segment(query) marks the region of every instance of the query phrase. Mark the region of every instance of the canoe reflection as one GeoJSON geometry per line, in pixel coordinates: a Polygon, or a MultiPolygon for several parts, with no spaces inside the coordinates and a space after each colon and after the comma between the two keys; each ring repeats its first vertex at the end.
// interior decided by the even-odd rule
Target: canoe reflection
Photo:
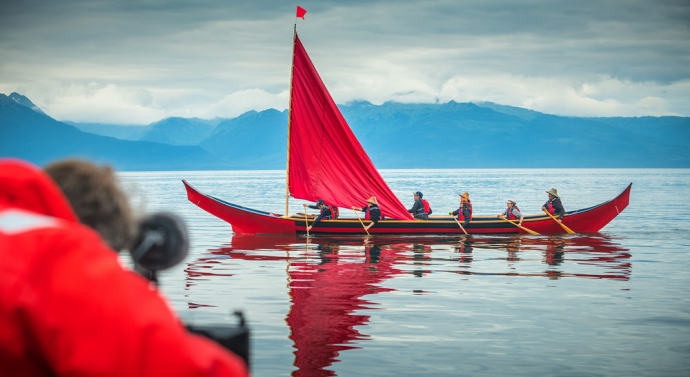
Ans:
{"type": "MultiPolygon", "coordinates": [[[[186,269],[188,288],[199,279],[228,276],[227,271],[219,267],[226,261],[285,261],[290,307],[285,320],[290,329],[289,338],[294,342],[294,376],[332,376],[336,372],[325,369],[336,362],[340,352],[358,348],[357,343],[370,338],[360,330],[371,320],[367,310],[379,309],[371,295],[395,290],[384,286],[384,281],[403,275],[422,277],[432,273],[449,272],[466,275],[540,276],[552,279],[569,277],[629,280],[631,267],[628,250],[621,247],[615,240],[600,234],[583,236],[539,237],[520,236],[432,238],[374,237],[358,238],[335,236],[321,236],[310,239],[293,235],[234,235],[229,245],[209,250],[210,254],[189,263],[186,269]],[[501,271],[480,271],[486,264],[486,254],[492,255],[489,261],[505,260],[501,271]],[[525,264],[528,271],[518,273],[517,266],[525,264]],[[566,272],[561,268],[574,265],[582,267],[572,267],[566,272]],[[473,267],[477,259],[481,260],[480,267],[473,267]],[[506,253],[496,259],[496,251],[506,253]]],[[[412,294],[426,294],[422,289],[412,294]]]]}

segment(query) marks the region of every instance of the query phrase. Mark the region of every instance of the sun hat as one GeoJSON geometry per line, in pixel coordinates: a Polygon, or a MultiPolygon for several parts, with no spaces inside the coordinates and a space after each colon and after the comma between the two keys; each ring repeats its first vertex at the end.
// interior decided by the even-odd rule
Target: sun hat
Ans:
{"type": "Polygon", "coordinates": [[[374,204],[378,204],[375,197],[370,197],[370,198],[366,200],[368,202],[374,204]]]}
{"type": "Polygon", "coordinates": [[[550,194],[558,198],[560,198],[558,194],[556,189],[554,188],[553,187],[550,191],[546,191],[546,193],[550,194]]]}
{"type": "Polygon", "coordinates": [[[469,193],[465,192],[466,193],[459,194],[459,196],[463,197],[468,200],[469,200],[469,193]]]}
{"type": "Polygon", "coordinates": [[[516,202],[516,201],[512,199],[508,199],[506,202],[507,204],[510,203],[514,204],[515,206],[516,202]]]}

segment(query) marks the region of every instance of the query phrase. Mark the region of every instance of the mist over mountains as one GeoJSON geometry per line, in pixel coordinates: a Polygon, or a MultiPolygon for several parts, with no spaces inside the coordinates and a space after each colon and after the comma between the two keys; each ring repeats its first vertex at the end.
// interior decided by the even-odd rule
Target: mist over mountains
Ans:
{"type": "MultiPolygon", "coordinates": [[[[417,104],[353,102],[338,107],[377,168],[689,168],[690,117],[593,118],[565,117],[540,113],[535,111],[492,103],[457,103],[453,101],[443,104],[417,104]]],[[[16,93],[7,96],[0,93],[0,156],[20,157],[39,164],[66,157],[80,157],[110,163],[123,170],[286,169],[286,156],[288,112],[271,109],[259,112],[251,111],[231,119],[169,118],[144,126],[59,122],[46,115],[27,98],[16,93]]]]}

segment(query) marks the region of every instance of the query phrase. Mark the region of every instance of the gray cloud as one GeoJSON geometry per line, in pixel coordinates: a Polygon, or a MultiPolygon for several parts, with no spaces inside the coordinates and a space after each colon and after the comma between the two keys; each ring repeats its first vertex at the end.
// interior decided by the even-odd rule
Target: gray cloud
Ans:
{"type": "MultiPolygon", "coordinates": [[[[690,115],[690,4],[686,1],[420,1],[299,1],[308,12],[305,21],[300,20],[297,31],[337,102],[361,99],[379,102],[387,101],[488,100],[564,115],[690,115]]],[[[171,115],[227,116],[254,108],[287,106],[292,29],[296,4],[283,1],[234,2],[222,1],[44,1],[4,2],[0,3],[0,92],[20,91],[57,118],[79,120],[80,114],[90,114],[84,120],[103,121],[126,108],[133,114],[130,122],[144,122],[171,115]]]]}

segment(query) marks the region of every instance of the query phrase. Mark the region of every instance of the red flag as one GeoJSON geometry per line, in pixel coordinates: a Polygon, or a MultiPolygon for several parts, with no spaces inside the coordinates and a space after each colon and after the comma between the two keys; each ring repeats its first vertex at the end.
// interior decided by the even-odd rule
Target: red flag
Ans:
{"type": "Polygon", "coordinates": [[[297,6],[296,17],[302,18],[304,21],[304,15],[305,15],[307,11],[299,6],[297,6]]]}

